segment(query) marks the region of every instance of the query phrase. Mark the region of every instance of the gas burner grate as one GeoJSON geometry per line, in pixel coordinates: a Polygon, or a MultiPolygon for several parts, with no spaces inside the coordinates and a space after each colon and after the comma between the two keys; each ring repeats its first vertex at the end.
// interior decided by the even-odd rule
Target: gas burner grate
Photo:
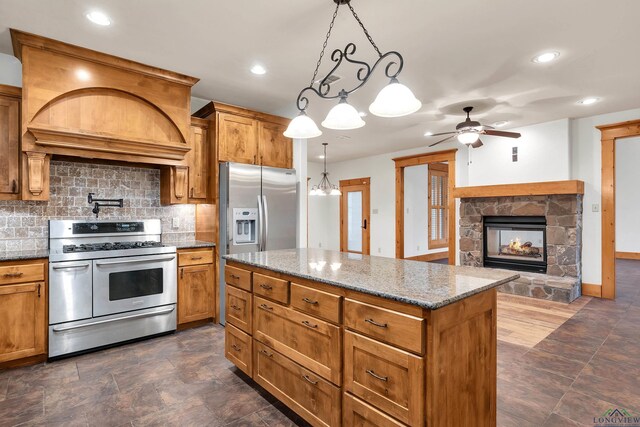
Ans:
{"type": "Polygon", "coordinates": [[[118,242],[94,243],[75,245],[63,245],[63,253],[90,252],[117,250],[123,250],[143,248],[148,248],[161,247],[164,245],[160,242],[154,241],[137,241],[133,242],[118,242]]]}

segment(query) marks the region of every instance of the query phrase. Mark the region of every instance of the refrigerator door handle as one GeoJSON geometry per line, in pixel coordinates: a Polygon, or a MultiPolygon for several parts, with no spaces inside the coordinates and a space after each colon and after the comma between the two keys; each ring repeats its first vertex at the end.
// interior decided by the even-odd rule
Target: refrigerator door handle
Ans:
{"type": "Polygon", "coordinates": [[[257,198],[258,204],[258,250],[263,251],[264,242],[263,235],[264,220],[263,211],[262,196],[258,194],[257,198]]]}
{"type": "Polygon", "coordinates": [[[263,210],[264,224],[263,228],[264,232],[263,246],[263,250],[267,250],[266,245],[267,247],[268,237],[268,207],[267,200],[266,196],[262,195],[263,201],[263,210]]]}

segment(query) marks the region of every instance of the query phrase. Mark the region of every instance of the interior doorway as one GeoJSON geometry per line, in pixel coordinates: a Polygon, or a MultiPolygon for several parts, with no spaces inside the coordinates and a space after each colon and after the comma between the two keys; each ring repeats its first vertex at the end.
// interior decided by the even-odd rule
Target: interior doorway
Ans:
{"type": "Polygon", "coordinates": [[[340,180],[340,190],[342,194],[340,202],[340,243],[341,251],[361,254],[366,255],[370,255],[370,178],[363,178],[344,180],[340,180]]]}

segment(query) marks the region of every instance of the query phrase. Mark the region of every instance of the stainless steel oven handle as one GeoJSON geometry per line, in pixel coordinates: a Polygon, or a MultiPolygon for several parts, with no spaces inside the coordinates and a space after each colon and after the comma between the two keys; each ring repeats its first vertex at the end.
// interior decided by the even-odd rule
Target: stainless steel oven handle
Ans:
{"type": "Polygon", "coordinates": [[[86,268],[91,267],[89,263],[85,264],[67,265],[54,265],[51,267],[55,270],[77,269],[80,268],[86,268]]]}
{"type": "Polygon", "coordinates": [[[55,332],[60,332],[78,329],[97,325],[114,322],[139,318],[155,316],[156,315],[162,315],[170,313],[175,310],[175,306],[170,308],[159,311],[148,313],[144,313],[131,315],[117,318],[98,321],[88,323],[80,325],[76,325],[63,327],[54,327],[53,330],[55,332]]]}
{"type": "Polygon", "coordinates": [[[139,263],[148,263],[164,261],[170,261],[175,259],[175,255],[170,257],[159,258],[149,259],[137,259],[118,261],[106,261],[96,262],[95,266],[116,265],[122,264],[139,263]]]}

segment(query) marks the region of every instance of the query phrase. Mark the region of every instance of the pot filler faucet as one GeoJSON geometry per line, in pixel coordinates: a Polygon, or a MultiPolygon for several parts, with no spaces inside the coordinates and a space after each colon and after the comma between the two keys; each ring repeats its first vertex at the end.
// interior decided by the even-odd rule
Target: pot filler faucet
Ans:
{"type": "Polygon", "coordinates": [[[117,199],[93,199],[94,193],[89,192],[88,195],[88,204],[94,203],[94,207],[92,211],[95,215],[97,219],[99,214],[101,207],[116,207],[123,208],[123,198],[117,199]]]}

